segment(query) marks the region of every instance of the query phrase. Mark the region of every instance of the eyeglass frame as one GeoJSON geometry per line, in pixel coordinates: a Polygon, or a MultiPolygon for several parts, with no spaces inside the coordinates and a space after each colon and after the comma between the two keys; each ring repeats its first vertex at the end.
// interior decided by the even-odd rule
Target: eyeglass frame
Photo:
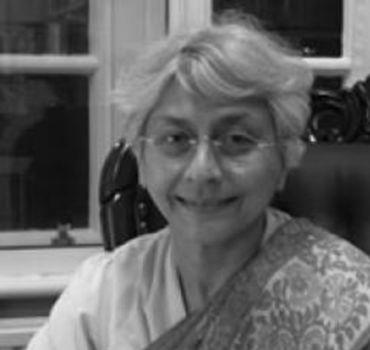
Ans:
{"type": "Polygon", "coordinates": [[[158,145],[154,144],[158,139],[154,136],[147,136],[141,135],[135,140],[142,142],[147,142],[155,146],[161,155],[168,158],[174,159],[183,157],[190,153],[193,149],[194,152],[195,147],[199,145],[202,141],[213,147],[219,151],[216,153],[222,157],[232,158],[245,157],[251,154],[254,150],[258,150],[273,147],[280,146],[283,142],[282,140],[274,141],[266,141],[256,139],[248,134],[249,139],[254,142],[253,145],[253,149],[243,154],[235,155],[227,155],[227,152],[222,152],[221,148],[224,143],[219,139],[215,139],[206,134],[200,137],[192,137],[187,140],[189,147],[184,154],[176,156],[172,156],[168,154],[159,149],[158,145]]]}

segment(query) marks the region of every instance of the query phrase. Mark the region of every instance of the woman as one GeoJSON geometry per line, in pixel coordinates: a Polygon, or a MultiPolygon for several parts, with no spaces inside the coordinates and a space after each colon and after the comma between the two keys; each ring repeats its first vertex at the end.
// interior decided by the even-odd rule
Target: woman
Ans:
{"type": "Polygon", "coordinates": [[[309,114],[309,93],[313,75],[303,62],[286,48],[262,31],[242,22],[226,22],[190,33],[169,38],[154,48],[125,75],[117,89],[116,98],[126,120],[125,137],[131,143],[139,161],[141,183],[145,186],[168,221],[168,227],[157,233],[143,236],[129,242],[111,254],[105,253],[86,261],[54,307],[48,322],[29,345],[29,350],[54,349],[108,349],[112,350],[169,349],[361,349],[370,341],[370,263],[367,256],[346,242],[303,220],[297,220],[268,206],[274,193],[283,187],[286,176],[290,169],[298,164],[304,150],[300,139],[309,114]]]}

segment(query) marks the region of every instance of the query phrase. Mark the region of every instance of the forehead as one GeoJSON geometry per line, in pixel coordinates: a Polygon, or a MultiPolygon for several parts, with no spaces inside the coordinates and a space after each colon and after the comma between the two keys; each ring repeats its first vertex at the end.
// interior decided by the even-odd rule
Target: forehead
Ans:
{"type": "Polygon", "coordinates": [[[187,91],[177,81],[172,81],[165,89],[157,103],[152,110],[149,121],[149,127],[161,126],[168,124],[183,124],[190,125],[196,128],[209,128],[221,124],[227,126],[227,125],[242,124],[264,132],[270,132],[273,128],[273,122],[268,108],[265,102],[257,98],[248,98],[243,101],[234,101],[227,103],[223,102],[221,103],[187,91]]]}

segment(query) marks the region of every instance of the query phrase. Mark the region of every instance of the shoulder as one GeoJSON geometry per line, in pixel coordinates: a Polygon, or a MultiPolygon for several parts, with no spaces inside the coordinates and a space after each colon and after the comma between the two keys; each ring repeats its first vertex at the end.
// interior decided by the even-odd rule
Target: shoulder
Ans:
{"type": "Polygon", "coordinates": [[[306,218],[299,218],[293,217],[282,211],[270,207],[267,211],[267,230],[269,234],[267,235],[271,242],[276,248],[277,246],[284,247],[284,255],[289,253],[294,254],[300,251],[308,252],[319,251],[323,254],[343,254],[347,256],[350,261],[357,262],[361,261],[362,263],[370,262],[370,257],[358,247],[344,238],[330,231],[306,218]]]}
{"type": "Polygon", "coordinates": [[[84,261],[80,266],[74,275],[79,279],[84,276],[88,279],[92,278],[95,276],[99,275],[98,272],[106,272],[111,269],[116,265],[121,265],[128,264],[134,266],[139,262],[146,262],[155,259],[158,253],[167,250],[169,243],[169,230],[166,228],[157,232],[143,235],[129,241],[123,245],[117,248],[112,252],[103,252],[92,256],[84,261]]]}
{"type": "Polygon", "coordinates": [[[257,329],[264,329],[264,324],[260,322],[262,314],[264,318],[269,317],[279,323],[279,327],[286,327],[294,339],[299,339],[300,345],[293,348],[304,347],[313,340],[313,329],[316,335],[320,337],[320,344],[324,344],[326,348],[341,348],[346,349],[361,348],[355,345],[369,340],[370,320],[370,257],[346,240],[331,233],[305,219],[291,219],[281,226],[266,245],[265,254],[260,265],[260,279],[266,281],[263,293],[264,297],[263,307],[256,306],[256,316],[254,320],[257,329]],[[332,339],[328,334],[333,335],[332,339]]]}
{"type": "MultiPolygon", "coordinates": [[[[289,301],[291,306],[296,302],[308,306],[305,302],[315,300],[319,303],[321,308],[327,308],[333,311],[333,316],[342,307],[347,317],[357,314],[362,307],[366,311],[366,315],[370,315],[370,257],[348,241],[320,227],[305,219],[292,219],[279,229],[277,234],[272,237],[270,258],[274,258],[275,267],[280,266],[276,275],[277,280],[283,278],[287,287],[286,291],[291,298],[289,301]]],[[[366,317],[366,323],[370,321],[370,317],[366,317]]],[[[359,313],[359,317],[366,316],[359,313]]]]}
{"type": "Polygon", "coordinates": [[[103,252],[86,259],[75,272],[70,282],[54,306],[47,323],[34,339],[32,344],[53,344],[55,349],[86,349],[91,348],[87,345],[90,341],[99,348],[107,348],[111,338],[117,336],[110,333],[114,324],[124,325],[132,315],[137,313],[141,303],[143,291],[147,290],[147,285],[152,277],[151,270],[158,269],[159,264],[169,245],[169,231],[165,229],[160,232],[141,236],[128,242],[113,252],[103,252]],[[117,313],[116,310],[122,310],[122,313],[117,313]]]}
{"type": "Polygon", "coordinates": [[[311,247],[311,249],[316,255],[320,253],[320,256],[332,256],[345,258],[349,263],[358,264],[370,264],[370,257],[358,247],[346,239],[322,227],[315,224],[309,220],[304,218],[302,219],[293,218],[282,227],[286,232],[288,236],[291,235],[295,241],[294,236],[298,236],[302,241],[302,245],[308,249],[311,247]]]}
{"type": "Polygon", "coordinates": [[[119,281],[120,288],[131,287],[150,274],[147,270],[154,269],[164,258],[169,248],[170,241],[168,229],[164,229],[158,232],[143,235],[129,241],[125,244],[117,248],[112,252],[103,252],[89,258],[83,262],[76,272],[68,288],[77,291],[77,295],[81,294],[79,291],[83,291],[81,298],[84,298],[87,291],[82,285],[89,286],[88,290],[92,293],[107,292],[109,285],[115,284],[119,281]]]}
{"type": "Polygon", "coordinates": [[[301,293],[315,294],[325,291],[325,295],[334,294],[339,292],[348,293],[356,293],[363,296],[361,300],[365,301],[370,314],[370,256],[348,241],[305,219],[292,218],[280,226],[266,244],[263,257],[271,267],[277,280],[283,278],[285,285],[292,288],[286,290],[294,294],[300,294],[299,289],[294,288],[299,285],[303,288],[301,293]],[[311,293],[301,286],[306,286],[311,293]]]}

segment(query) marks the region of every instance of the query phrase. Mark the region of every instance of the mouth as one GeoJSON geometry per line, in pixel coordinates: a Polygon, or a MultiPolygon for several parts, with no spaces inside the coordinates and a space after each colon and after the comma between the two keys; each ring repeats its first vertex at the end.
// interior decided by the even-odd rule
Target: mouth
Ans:
{"type": "Polygon", "coordinates": [[[220,210],[225,209],[234,204],[238,201],[238,196],[232,196],[224,198],[216,198],[196,199],[188,198],[180,196],[175,196],[175,201],[185,208],[195,211],[202,212],[211,212],[220,210]]]}

